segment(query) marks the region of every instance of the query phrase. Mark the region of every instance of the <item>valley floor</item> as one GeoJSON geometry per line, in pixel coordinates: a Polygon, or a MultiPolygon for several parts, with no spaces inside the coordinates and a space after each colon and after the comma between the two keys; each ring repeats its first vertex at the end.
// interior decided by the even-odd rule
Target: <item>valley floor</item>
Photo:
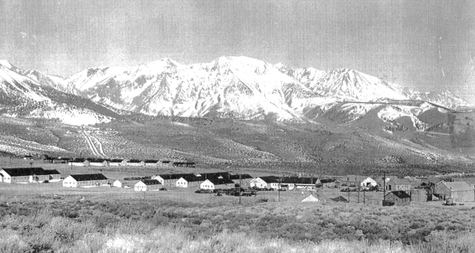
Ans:
{"type": "MultiPolygon", "coordinates": [[[[321,200],[314,203],[301,203],[302,199],[311,194],[307,191],[259,192],[257,196],[241,197],[241,205],[238,197],[194,193],[195,188],[183,189],[167,186],[168,191],[145,192],[135,192],[131,189],[103,187],[93,188],[63,188],[61,182],[38,184],[12,184],[0,183],[0,252],[356,252],[475,252],[474,236],[475,222],[474,203],[452,206],[443,206],[441,202],[424,202],[402,207],[383,207],[373,203],[381,203],[382,192],[360,194],[341,192],[337,189],[325,189],[312,193],[321,200]],[[349,197],[351,203],[336,203],[329,199],[338,196],[349,197]]],[[[127,176],[145,176],[166,172],[152,168],[130,168],[116,169],[96,167],[74,167],[52,164],[34,164],[45,168],[59,170],[64,177],[71,173],[100,172],[112,179],[121,179],[127,176]]],[[[2,167],[13,166],[29,166],[28,161],[4,159],[0,163],[2,167]]],[[[250,169],[242,172],[254,175],[261,172],[250,169]]],[[[193,168],[194,172],[203,171],[203,168],[193,168]]]]}

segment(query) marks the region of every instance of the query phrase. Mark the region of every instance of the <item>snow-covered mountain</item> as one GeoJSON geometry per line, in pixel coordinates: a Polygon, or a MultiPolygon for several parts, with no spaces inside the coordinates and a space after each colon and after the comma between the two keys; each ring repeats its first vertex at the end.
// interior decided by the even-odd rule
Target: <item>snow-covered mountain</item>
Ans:
{"type": "Polygon", "coordinates": [[[166,58],[151,63],[129,68],[115,67],[92,68],[77,73],[66,80],[71,93],[76,94],[115,108],[151,115],[159,115],[193,117],[202,117],[212,115],[220,117],[231,117],[241,119],[262,119],[268,117],[284,120],[295,120],[299,121],[317,118],[341,103],[346,103],[344,111],[348,112],[351,120],[358,119],[377,105],[373,103],[389,103],[393,101],[413,100],[431,102],[438,105],[454,109],[467,103],[447,92],[441,93],[421,93],[351,69],[335,69],[324,71],[311,68],[293,69],[282,64],[273,65],[256,59],[245,57],[221,57],[211,62],[188,65],[183,65],[166,58]],[[349,106],[348,102],[368,103],[349,106]]]}
{"type": "Polygon", "coordinates": [[[335,69],[324,71],[309,67],[296,69],[280,64],[273,65],[256,59],[245,57],[221,57],[209,63],[183,65],[167,58],[134,67],[101,67],[86,69],[66,79],[47,75],[38,71],[27,71],[19,69],[6,62],[2,63],[4,74],[10,89],[18,83],[26,87],[19,89],[26,93],[22,96],[38,103],[48,104],[52,100],[51,96],[46,96],[44,90],[62,91],[73,95],[77,95],[118,111],[128,111],[142,114],[189,117],[201,117],[212,116],[241,119],[263,119],[268,118],[289,121],[318,121],[322,118],[344,122],[350,122],[363,117],[372,110],[385,106],[387,110],[378,114],[383,121],[392,120],[401,113],[387,115],[397,108],[411,114],[410,118],[416,119],[418,114],[433,107],[456,109],[460,106],[468,106],[466,102],[448,92],[434,93],[421,93],[351,69],[335,69]],[[430,106],[420,106],[428,101],[430,106]]]}
{"type": "Polygon", "coordinates": [[[62,79],[52,79],[38,72],[22,70],[4,60],[0,60],[0,114],[8,116],[17,116],[37,118],[41,118],[58,119],[64,123],[78,125],[89,124],[110,121],[116,114],[100,105],[95,104],[87,99],[59,91],[58,88],[66,86],[58,86],[62,79]],[[43,82],[49,82],[49,85],[44,84],[40,85],[39,80],[43,82]]]}

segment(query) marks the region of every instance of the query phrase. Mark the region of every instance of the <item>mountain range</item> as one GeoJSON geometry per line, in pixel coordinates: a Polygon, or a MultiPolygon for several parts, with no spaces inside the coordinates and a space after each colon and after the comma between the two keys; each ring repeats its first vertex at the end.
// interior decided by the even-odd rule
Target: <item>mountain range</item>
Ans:
{"type": "Polygon", "coordinates": [[[99,67],[86,69],[67,78],[52,76],[37,70],[23,70],[6,61],[0,61],[0,115],[11,117],[39,119],[54,119],[62,123],[72,125],[91,125],[129,119],[134,115],[145,115],[149,117],[228,119],[241,121],[270,122],[286,124],[313,124],[327,130],[342,127],[363,129],[376,137],[392,138],[398,143],[409,140],[424,148],[456,149],[460,147],[472,149],[473,143],[463,136],[473,136],[473,118],[467,109],[474,106],[448,92],[419,92],[352,69],[341,68],[322,71],[312,68],[292,68],[280,63],[273,64],[247,57],[220,57],[209,63],[184,65],[167,58],[134,67],[99,67]],[[440,135],[448,136],[451,145],[440,144],[440,135]],[[407,133],[425,133],[424,141],[407,133]]]}

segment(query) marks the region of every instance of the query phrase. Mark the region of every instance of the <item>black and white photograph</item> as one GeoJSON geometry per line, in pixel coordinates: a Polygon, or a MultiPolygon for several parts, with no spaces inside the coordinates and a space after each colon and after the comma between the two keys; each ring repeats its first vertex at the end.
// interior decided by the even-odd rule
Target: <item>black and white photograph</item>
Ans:
{"type": "Polygon", "coordinates": [[[207,252],[223,253],[301,252],[348,253],[397,252],[404,253],[475,252],[475,60],[475,1],[413,0],[0,0],[0,252],[91,252],[106,253],[207,252]]]}

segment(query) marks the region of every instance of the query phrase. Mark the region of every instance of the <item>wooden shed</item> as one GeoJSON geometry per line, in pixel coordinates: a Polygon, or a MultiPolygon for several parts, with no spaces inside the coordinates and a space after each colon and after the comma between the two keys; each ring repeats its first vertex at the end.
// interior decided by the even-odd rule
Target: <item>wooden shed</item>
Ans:
{"type": "Polygon", "coordinates": [[[404,191],[393,191],[386,194],[385,199],[385,201],[391,205],[402,206],[409,205],[411,201],[411,196],[407,193],[404,191]]]}

